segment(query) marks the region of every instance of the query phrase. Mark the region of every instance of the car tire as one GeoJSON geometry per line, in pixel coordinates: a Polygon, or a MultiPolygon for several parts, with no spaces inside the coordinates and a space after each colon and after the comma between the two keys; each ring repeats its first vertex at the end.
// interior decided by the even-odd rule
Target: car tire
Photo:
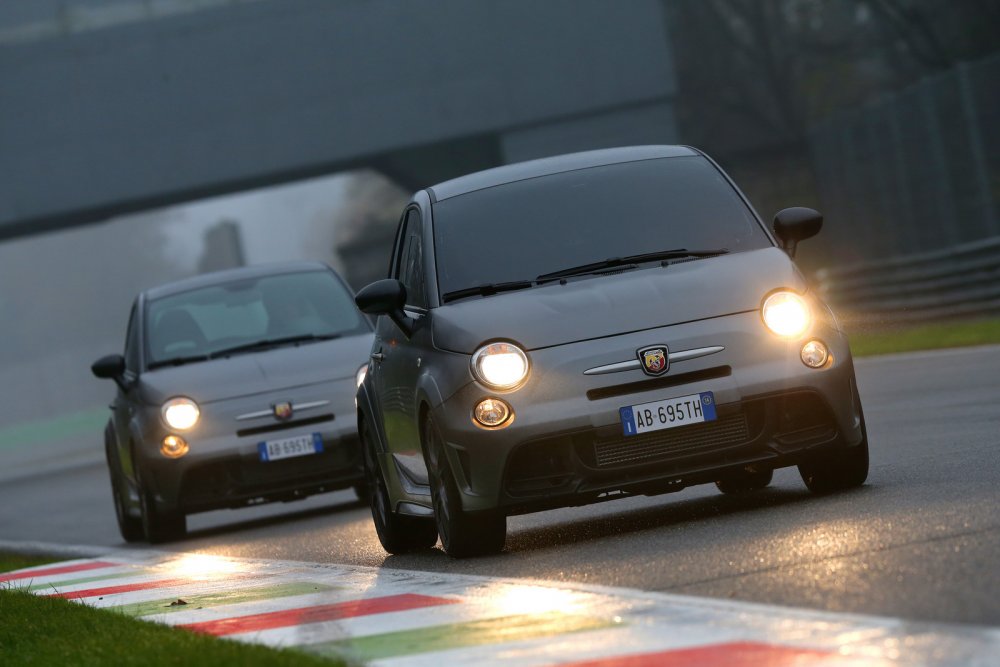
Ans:
{"type": "Polygon", "coordinates": [[[855,404],[859,406],[862,437],[861,443],[851,447],[837,449],[812,458],[798,466],[801,477],[810,491],[817,494],[824,494],[862,486],[867,479],[869,468],[869,452],[868,439],[864,415],[856,388],[854,392],[855,404]]]}
{"type": "Polygon", "coordinates": [[[112,451],[111,444],[106,441],[106,454],[116,518],[121,536],[127,542],[131,543],[143,540],[145,536],[141,517],[132,517],[127,512],[123,495],[127,488],[127,483],[123,480],[117,460],[112,451]]]}
{"type": "Polygon", "coordinates": [[[425,423],[424,444],[428,453],[430,477],[435,521],[444,551],[451,557],[460,558],[500,553],[503,549],[506,537],[506,516],[499,511],[470,513],[463,510],[457,484],[444,451],[443,440],[432,418],[428,417],[425,423]]]}
{"type": "Polygon", "coordinates": [[[378,539],[385,551],[391,554],[402,554],[431,549],[437,543],[437,533],[434,521],[430,519],[400,515],[392,510],[386,481],[376,456],[375,444],[366,422],[362,421],[360,427],[360,433],[364,454],[367,494],[378,539]]]}
{"type": "Polygon", "coordinates": [[[739,476],[716,481],[716,485],[719,491],[728,495],[742,495],[763,489],[771,483],[773,476],[773,470],[772,469],[753,472],[745,472],[739,476]]]}
{"type": "Polygon", "coordinates": [[[182,512],[174,511],[163,512],[157,509],[153,500],[151,492],[145,489],[140,478],[139,485],[139,492],[141,503],[142,526],[145,539],[152,544],[162,543],[176,540],[186,536],[186,517],[182,512]]]}
{"type": "Polygon", "coordinates": [[[371,488],[367,482],[361,482],[354,485],[352,489],[359,501],[366,504],[370,504],[370,494],[371,496],[370,488],[371,488]]]}

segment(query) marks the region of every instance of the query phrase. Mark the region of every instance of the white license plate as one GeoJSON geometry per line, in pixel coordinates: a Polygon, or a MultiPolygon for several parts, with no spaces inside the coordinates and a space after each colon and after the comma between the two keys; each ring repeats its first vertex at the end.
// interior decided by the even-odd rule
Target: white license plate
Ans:
{"type": "Polygon", "coordinates": [[[322,439],[319,433],[310,434],[258,443],[258,448],[261,460],[265,462],[300,456],[316,454],[323,451],[322,439]]]}
{"type": "Polygon", "coordinates": [[[620,408],[620,414],[624,435],[629,436],[648,432],[715,420],[716,416],[714,396],[711,391],[694,394],[620,408]]]}

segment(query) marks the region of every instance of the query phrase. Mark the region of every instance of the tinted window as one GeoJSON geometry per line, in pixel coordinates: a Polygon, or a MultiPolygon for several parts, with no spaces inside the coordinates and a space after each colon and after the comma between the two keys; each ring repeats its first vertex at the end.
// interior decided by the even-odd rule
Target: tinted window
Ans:
{"type": "Polygon", "coordinates": [[[427,307],[427,304],[422,256],[422,235],[419,214],[414,208],[408,211],[400,257],[398,278],[407,289],[407,305],[422,307],[427,307]]]}
{"type": "Polygon", "coordinates": [[[712,164],[699,156],[631,162],[572,171],[489,188],[450,198],[434,205],[434,235],[440,294],[480,284],[532,279],[541,274],[609,258],[677,248],[698,249],[725,248],[732,252],[769,247],[771,242],[740,197],[712,164]]]}
{"type": "Polygon", "coordinates": [[[149,364],[177,357],[209,354],[222,349],[269,339],[312,334],[321,335],[362,333],[369,329],[344,286],[329,271],[312,271],[269,276],[198,289],[151,301],[147,307],[146,321],[149,364]]]}

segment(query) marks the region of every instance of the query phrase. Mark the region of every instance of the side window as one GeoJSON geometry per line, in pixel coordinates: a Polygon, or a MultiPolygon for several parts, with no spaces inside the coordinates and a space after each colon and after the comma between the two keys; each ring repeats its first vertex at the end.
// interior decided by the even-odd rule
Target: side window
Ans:
{"type": "Polygon", "coordinates": [[[138,318],[136,317],[137,309],[136,305],[133,305],[130,315],[127,329],[124,356],[126,369],[134,373],[139,373],[139,353],[138,318]]]}
{"type": "Polygon", "coordinates": [[[427,308],[427,302],[423,267],[421,231],[422,227],[418,211],[414,209],[409,209],[407,216],[398,267],[398,279],[405,285],[407,292],[407,305],[423,308],[427,308]]]}

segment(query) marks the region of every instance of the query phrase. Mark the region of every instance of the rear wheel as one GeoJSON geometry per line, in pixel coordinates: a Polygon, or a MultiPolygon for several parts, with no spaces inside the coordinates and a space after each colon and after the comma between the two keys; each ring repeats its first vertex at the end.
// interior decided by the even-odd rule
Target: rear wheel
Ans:
{"type": "Polygon", "coordinates": [[[147,541],[154,544],[172,541],[182,538],[186,533],[186,517],[182,512],[174,511],[163,512],[156,508],[151,492],[144,487],[140,477],[139,486],[143,532],[147,541]]]}
{"type": "Polygon", "coordinates": [[[400,554],[430,549],[437,543],[437,534],[434,520],[400,515],[391,510],[391,503],[385,478],[377,459],[374,440],[366,422],[362,421],[360,427],[360,433],[364,454],[366,485],[374,523],[379,540],[385,550],[391,554],[400,554]]]}
{"type": "Polygon", "coordinates": [[[136,542],[142,540],[145,536],[141,517],[133,517],[128,514],[125,503],[124,495],[127,491],[127,483],[122,477],[117,460],[112,451],[110,443],[106,442],[106,453],[115,513],[120,533],[126,542],[136,542]]]}
{"type": "Polygon", "coordinates": [[[744,472],[739,476],[716,481],[717,488],[723,493],[729,495],[740,495],[754,492],[765,488],[771,483],[773,476],[773,470],[762,470],[764,471],[744,472]]]}
{"type": "Polygon", "coordinates": [[[455,478],[443,449],[444,443],[432,418],[426,419],[424,444],[429,455],[429,465],[435,520],[444,550],[450,556],[458,558],[499,553],[503,549],[506,536],[506,517],[501,511],[469,513],[463,510],[455,478]]]}
{"type": "Polygon", "coordinates": [[[824,494],[856,487],[863,485],[867,478],[869,470],[869,454],[868,439],[864,415],[857,389],[854,393],[855,403],[859,408],[862,436],[861,443],[855,446],[826,452],[803,463],[798,466],[801,477],[811,492],[819,494],[824,494]]]}

